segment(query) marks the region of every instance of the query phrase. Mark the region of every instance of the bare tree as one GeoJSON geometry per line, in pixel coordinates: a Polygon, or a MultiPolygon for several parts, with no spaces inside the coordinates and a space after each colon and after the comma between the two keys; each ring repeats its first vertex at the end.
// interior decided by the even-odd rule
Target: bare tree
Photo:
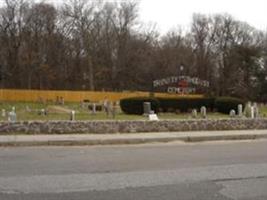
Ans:
{"type": "Polygon", "coordinates": [[[1,23],[0,27],[1,37],[1,56],[3,60],[2,63],[2,87],[9,87],[13,84],[19,86],[20,84],[20,76],[19,53],[19,49],[21,45],[22,40],[23,20],[23,16],[27,7],[27,3],[23,0],[5,0],[5,5],[1,8],[0,13],[1,23]],[[13,83],[8,82],[11,78],[13,83]]]}
{"type": "Polygon", "coordinates": [[[259,99],[265,93],[266,85],[266,71],[267,61],[266,34],[250,26],[246,23],[238,21],[228,14],[207,16],[208,15],[194,14],[191,26],[191,30],[187,31],[180,29],[173,30],[160,37],[154,26],[143,25],[138,19],[138,1],[107,2],[103,1],[71,0],[65,3],[58,9],[47,3],[35,3],[29,0],[5,0],[4,4],[0,6],[0,66],[2,87],[8,88],[49,89],[121,90],[151,90],[152,80],[162,77],[181,73],[210,81],[211,85],[208,94],[219,95],[228,95],[259,99]],[[185,66],[182,72],[180,65],[185,66]]]}
{"type": "Polygon", "coordinates": [[[92,53],[93,45],[90,43],[94,41],[91,34],[91,30],[93,26],[95,10],[95,4],[92,3],[85,0],[70,0],[69,2],[64,4],[63,12],[65,19],[69,26],[69,29],[71,33],[71,39],[79,44],[79,49],[76,53],[78,59],[84,59],[86,63],[87,67],[84,69],[78,69],[78,79],[81,79],[82,76],[86,82],[89,78],[89,89],[93,91],[95,87],[94,78],[94,68],[92,60],[92,53]]]}

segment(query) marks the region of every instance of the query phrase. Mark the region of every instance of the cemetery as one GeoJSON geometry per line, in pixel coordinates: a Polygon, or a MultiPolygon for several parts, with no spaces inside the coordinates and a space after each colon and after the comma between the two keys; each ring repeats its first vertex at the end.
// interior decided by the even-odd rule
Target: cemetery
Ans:
{"type": "MultiPolygon", "coordinates": [[[[7,0],[1,6],[1,15],[4,20],[0,21],[1,42],[0,51],[1,84],[0,93],[0,118],[1,128],[12,127],[19,127],[21,123],[32,124],[39,123],[43,124],[50,123],[62,124],[67,123],[75,124],[84,123],[123,123],[152,123],[156,126],[162,123],[175,123],[179,126],[180,121],[187,121],[192,124],[205,123],[210,120],[246,121],[265,120],[267,113],[267,101],[266,90],[267,86],[266,65],[266,32],[244,26],[243,22],[226,15],[193,15],[191,26],[188,30],[174,30],[160,36],[155,26],[148,31],[141,29],[137,31],[134,27],[143,24],[138,19],[138,2],[129,2],[92,4],[87,0],[80,6],[91,11],[72,14],[72,10],[76,10],[79,1],[71,1],[57,8],[52,4],[44,2],[25,1],[26,8],[22,0],[12,4],[7,0]],[[38,15],[30,17],[29,13],[40,13],[46,23],[39,21],[38,15]],[[92,29],[78,25],[90,24],[92,29]],[[44,31],[36,31],[37,27],[43,27],[44,31]],[[24,17],[20,16],[22,9],[24,17]],[[222,23],[228,20],[232,23],[222,23]],[[228,44],[224,49],[222,44],[228,44]],[[224,29],[229,31],[224,34],[224,29]]],[[[177,130],[181,127],[172,128],[167,125],[162,125],[170,128],[166,131],[177,130]]]]}
{"type": "Polygon", "coordinates": [[[245,102],[241,99],[226,97],[219,98],[181,95],[176,97],[137,97],[123,98],[118,101],[111,101],[107,97],[100,101],[90,101],[89,99],[79,102],[67,102],[63,97],[59,97],[52,101],[41,101],[38,99],[34,102],[10,101],[1,101],[0,106],[1,113],[0,120],[0,134],[42,134],[47,133],[51,134],[72,133],[124,133],[147,132],[161,132],[205,130],[233,130],[256,129],[267,129],[267,106],[263,104],[259,104],[250,102],[245,102]]]}
{"type": "Polygon", "coordinates": [[[59,120],[125,120],[149,120],[149,114],[156,114],[159,120],[201,119],[240,118],[244,117],[251,118],[256,118],[265,117],[267,113],[267,108],[264,104],[246,103],[239,99],[233,98],[216,98],[218,99],[203,97],[191,97],[182,96],[175,98],[162,98],[140,97],[124,98],[119,101],[111,101],[107,98],[102,101],[94,102],[87,100],[78,103],[76,102],[60,102],[55,100],[54,102],[41,102],[37,100],[36,102],[8,101],[10,102],[2,101],[0,105],[1,112],[0,121],[10,121],[59,120]]]}
{"type": "MultiPolygon", "coordinates": [[[[49,120],[70,120],[72,110],[75,112],[75,120],[131,120],[147,120],[149,116],[134,114],[127,114],[122,111],[118,101],[115,107],[115,116],[111,115],[113,114],[112,110],[108,113],[105,112],[100,103],[95,103],[91,104],[85,102],[83,106],[79,103],[72,103],[66,102],[65,105],[55,105],[51,103],[45,105],[45,104],[34,102],[2,102],[0,105],[1,112],[0,121],[8,121],[8,115],[12,110],[13,106],[16,110],[16,121],[29,121],[40,120],[44,121],[49,120]],[[93,110],[95,105],[95,111],[93,110]]],[[[158,113],[158,115],[161,120],[190,119],[191,117],[191,113],[158,113]]],[[[227,118],[228,115],[220,113],[209,113],[208,118],[227,118]]],[[[200,118],[200,114],[196,117],[200,118]]]]}
{"type": "Polygon", "coordinates": [[[214,130],[234,130],[267,129],[267,106],[262,103],[251,102],[235,97],[216,97],[208,94],[210,83],[207,81],[187,76],[174,76],[163,79],[153,81],[153,90],[148,92],[107,92],[77,91],[7,90],[1,90],[0,95],[0,108],[1,112],[0,121],[0,134],[65,134],[98,133],[128,133],[151,132],[201,131],[214,130]],[[177,92],[170,91],[170,88],[174,88],[177,92]]]}

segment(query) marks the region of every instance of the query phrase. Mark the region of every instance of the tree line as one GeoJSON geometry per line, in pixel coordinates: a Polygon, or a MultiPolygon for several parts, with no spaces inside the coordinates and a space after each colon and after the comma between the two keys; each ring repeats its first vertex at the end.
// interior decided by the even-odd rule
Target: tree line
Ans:
{"type": "Polygon", "coordinates": [[[96,90],[114,91],[131,90],[151,91],[153,80],[163,78],[167,76],[180,74],[197,77],[210,82],[209,94],[221,96],[226,95],[259,100],[267,99],[267,33],[256,29],[245,22],[239,21],[227,14],[218,14],[210,16],[201,14],[193,14],[190,30],[186,31],[178,28],[170,31],[164,35],[160,35],[155,26],[143,24],[139,19],[138,10],[139,12],[138,2],[134,1],[110,2],[100,1],[70,0],[57,7],[48,3],[36,3],[29,0],[5,0],[0,9],[0,56],[1,88],[43,89],[96,90]]]}

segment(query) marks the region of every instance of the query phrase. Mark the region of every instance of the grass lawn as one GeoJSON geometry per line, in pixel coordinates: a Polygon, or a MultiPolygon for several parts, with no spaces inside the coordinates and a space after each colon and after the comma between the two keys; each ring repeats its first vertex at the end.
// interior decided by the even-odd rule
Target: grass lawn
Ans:
{"type": "MultiPolygon", "coordinates": [[[[56,106],[55,105],[51,103],[49,105],[49,103],[45,105],[40,103],[18,102],[1,102],[0,105],[0,113],[4,109],[6,110],[6,114],[12,110],[12,107],[15,107],[18,121],[37,120],[69,120],[70,118],[70,114],[68,113],[53,112],[48,112],[48,115],[44,116],[40,114],[40,110],[43,109],[48,109],[49,111],[49,107],[54,106],[56,106]]],[[[76,114],[75,115],[75,119],[78,120],[108,120],[108,119],[112,120],[113,119],[110,115],[109,117],[103,112],[98,112],[94,115],[87,109],[82,109],[79,103],[67,103],[63,106],[59,106],[68,110],[75,110],[76,114]]],[[[131,120],[146,119],[145,117],[137,115],[126,115],[122,113],[119,109],[116,115],[115,119],[118,120],[131,120]]],[[[7,117],[3,117],[1,113],[0,120],[2,121],[7,120],[7,117]]]]}
{"type": "Polygon", "coordinates": [[[266,105],[264,106],[260,106],[260,110],[261,114],[265,117],[267,117],[267,106],[266,105]]]}
{"type": "MultiPolygon", "coordinates": [[[[12,110],[12,106],[16,108],[17,118],[18,121],[37,120],[70,120],[70,114],[68,113],[49,112],[48,115],[44,116],[38,114],[41,109],[47,109],[56,105],[50,103],[46,104],[31,102],[33,103],[25,102],[0,102],[0,113],[4,108],[8,112],[12,110]]],[[[114,120],[110,115],[109,117],[103,112],[98,112],[94,115],[86,108],[82,108],[79,103],[67,103],[63,106],[59,106],[64,109],[69,110],[75,110],[76,113],[75,118],[77,120],[114,120]]],[[[159,119],[164,120],[171,120],[192,119],[191,114],[189,113],[182,113],[178,114],[170,113],[159,113],[158,115],[159,119]]],[[[116,113],[115,120],[146,120],[148,117],[137,115],[127,115],[121,112],[118,107],[116,113]]],[[[220,118],[229,118],[229,116],[224,114],[216,113],[208,113],[208,118],[213,118],[215,119],[220,118]]],[[[261,113],[267,115],[267,107],[262,105],[261,109],[261,113]]],[[[3,117],[1,112],[0,119],[2,121],[7,120],[7,117],[3,117]]],[[[197,117],[200,118],[200,116],[197,117]]]]}

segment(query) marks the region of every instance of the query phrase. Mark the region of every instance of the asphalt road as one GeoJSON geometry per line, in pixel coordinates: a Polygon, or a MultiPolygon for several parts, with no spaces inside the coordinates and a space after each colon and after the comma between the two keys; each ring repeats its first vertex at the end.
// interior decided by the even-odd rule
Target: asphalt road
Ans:
{"type": "Polygon", "coordinates": [[[178,143],[159,145],[125,146],[85,147],[46,147],[0,148],[0,200],[128,200],[197,200],[267,200],[267,140],[260,141],[232,142],[222,142],[187,144],[178,143]]]}

